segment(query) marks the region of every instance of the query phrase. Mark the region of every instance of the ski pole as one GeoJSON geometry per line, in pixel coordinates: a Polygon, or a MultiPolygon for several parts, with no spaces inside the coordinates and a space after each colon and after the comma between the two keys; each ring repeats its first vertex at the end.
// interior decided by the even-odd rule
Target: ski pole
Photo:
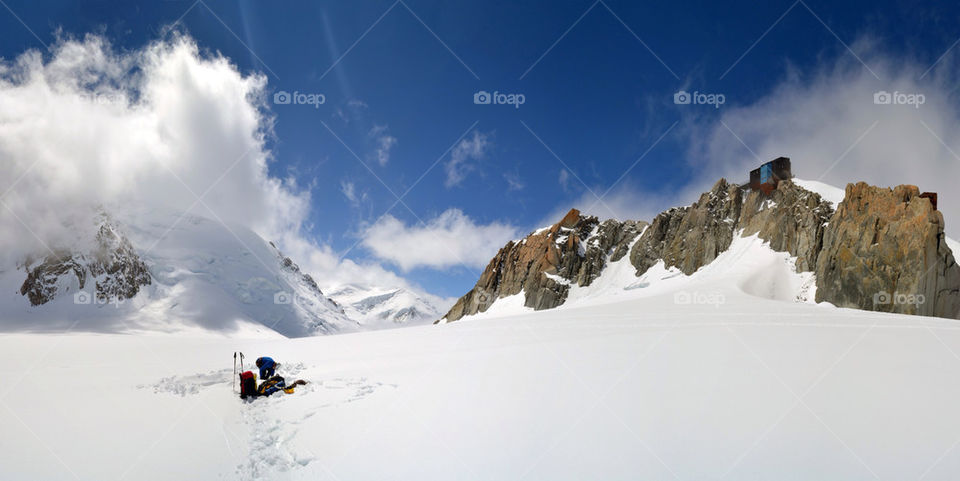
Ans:
{"type": "Polygon", "coordinates": [[[233,379],[232,386],[236,386],[238,382],[237,374],[236,370],[237,366],[237,354],[236,350],[233,354],[233,379]]]}

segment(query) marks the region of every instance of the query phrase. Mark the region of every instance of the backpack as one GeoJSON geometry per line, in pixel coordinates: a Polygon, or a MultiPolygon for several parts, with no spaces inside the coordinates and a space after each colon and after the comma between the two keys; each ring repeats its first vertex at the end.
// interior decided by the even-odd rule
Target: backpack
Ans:
{"type": "Polygon", "coordinates": [[[275,375],[261,383],[257,390],[259,395],[264,396],[268,396],[280,390],[285,388],[285,382],[284,378],[278,375],[275,375]]]}
{"type": "Polygon", "coordinates": [[[258,395],[255,374],[251,371],[245,371],[239,375],[240,377],[240,395],[241,399],[245,399],[248,397],[254,397],[258,395]]]}

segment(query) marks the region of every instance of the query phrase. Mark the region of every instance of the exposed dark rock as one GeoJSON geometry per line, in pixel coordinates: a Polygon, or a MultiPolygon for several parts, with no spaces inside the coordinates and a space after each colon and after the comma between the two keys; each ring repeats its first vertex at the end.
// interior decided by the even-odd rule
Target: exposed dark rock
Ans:
{"type": "Polygon", "coordinates": [[[960,318],[960,269],[944,239],[944,221],[941,213],[935,210],[928,199],[919,197],[919,188],[911,185],[902,185],[892,189],[873,187],[861,182],[847,185],[845,198],[832,217],[824,235],[823,248],[817,263],[817,302],[826,301],[842,307],[953,318],[960,318]]]}
{"type": "Polygon", "coordinates": [[[533,233],[522,240],[508,242],[488,264],[474,288],[459,300],[444,317],[451,322],[464,316],[486,311],[495,299],[524,293],[526,306],[539,310],[552,308],[564,303],[571,284],[588,285],[600,274],[609,256],[619,259],[626,255],[630,244],[646,224],[642,222],[609,220],[602,223],[595,217],[585,217],[573,208],[557,224],[533,233]]]}
{"type": "Polygon", "coordinates": [[[19,292],[28,298],[32,306],[37,306],[52,301],[65,286],[72,285],[71,278],[75,280],[80,290],[85,289],[88,279],[92,279],[96,285],[93,294],[99,302],[122,301],[136,296],[142,286],[151,284],[151,277],[147,267],[129,242],[118,230],[116,226],[105,220],[100,226],[95,238],[95,246],[90,253],[75,253],[64,251],[46,256],[38,265],[29,261],[23,266],[28,275],[19,292]]]}
{"type": "Polygon", "coordinates": [[[738,225],[744,236],[756,235],[768,242],[772,250],[789,253],[797,258],[796,267],[797,271],[814,271],[822,243],[824,231],[834,209],[817,194],[806,190],[787,180],[778,182],[777,186],[768,196],[758,191],[753,191],[747,194],[738,225]]]}
{"type": "Polygon", "coordinates": [[[638,276],[642,274],[662,259],[668,267],[676,267],[688,275],[712,261],[731,244],[740,213],[742,202],[742,190],[737,186],[729,184],[725,179],[721,179],[695,203],[688,207],[671,209],[658,215],[631,250],[631,263],[636,267],[638,276]]]}
{"type": "Polygon", "coordinates": [[[609,260],[617,261],[627,254],[639,277],[660,261],[689,275],[712,261],[732,244],[734,235],[757,235],[773,249],[796,257],[796,271],[816,271],[817,301],[828,301],[844,307],[960,318],[960,269],[944,240],[942,215],[912,186],[883,189],[860,184],[847,186],[846,200],[835,210],[817,194],[784,179],[767,192],[751,191],[722,179],[690,206],[670,209],[656,216],[648,228],[644,222],[599,221],[572,209],[559,223],[504,246],[488,265],[477,284],[444,317],[449,321],[487,310],[496,299],[524,292],[526,306],[536,309],[549,309],[565,302],[570,285],[588,286],[599,276],[609,260]],[[921,300],[925,302],[901,303],[898,294],[921,300]],[[891,302],[875,302],[874,296],[888,294],[891,302]]]}
{"type": "Polygon", "coordinates": [[[87,272],[68,252],[62,252],[56,255],[47,256],[41,263],[31,268],[27,267],[31,264],[29,260],[24,267],[27,271],[27,277],[20,289],[20,294],[26,296],[33,306],[43,305],[53,299],[58,294],[58,282],[61,277],[68,275],[74,275],[78,281],[81,290],[86,282],[87,272]]]}

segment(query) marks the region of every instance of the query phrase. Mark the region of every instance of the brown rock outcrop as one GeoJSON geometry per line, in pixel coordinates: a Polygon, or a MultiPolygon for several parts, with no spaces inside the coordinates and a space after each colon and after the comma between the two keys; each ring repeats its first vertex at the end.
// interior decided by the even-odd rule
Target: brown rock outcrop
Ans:
{"type": "Polygon", "coordinates": [[[548,228],[539,230],[518,241],[510,241],[491,260],[473,289],[458,300],[444,318],[452,322],[464,316],[486,311],[496,299],[524,293],[526,306],[536,309],[548,309],[563,304],[571,284],[588,285],[601,273],[609,254],[615,261],[626,255],[629,246],[646,224],[642,222],[609,220],[602,223],[595,217],[583,217],[577,209],[571,209],[561,221],[548,228]]]}
{"type": "Polygon", "coordinates": [[[846,186],[845,198],[830,221],[823,240],[823,247],[817,262],[817,302],[826,301],[842,307],[953,318],[960,318],[960,269],[945,242],[943,217],[927,199],[919,197],[919,188],[911,185],[901,185],[893,189],[874,187],[861,182],[846,186]]]}
{"type": "Polygon", "coordinates": [[[918,188],[904,185],[891,190],[860,184],[847,186],[846,197],[836,211],[817,194],[784,179],[767,194],[731,184],[722,179],[690,206],[670,209],[658,215],[649,226],[642,222],[597,221],[596,217],[583,217],[573,209],[559,222],[520,241],[510,241],[490,262],[475,287],[457,302],[445,317],[449,322],[487,309],[496,299],[524,292],[526,306],[544,310],[564,303],[570,285],[588,286],[599,276],[609,260],[616,261],[628,254],[638,276],[660,261],[690,276],[730,247],[735,235],[757,235],[773,249],[796,257],[795,270],[816,272],[816,301],[830,301],[838,306],[955,318],[960,318],[960,270],[944,239],[942,214],[934,209],[927,198],[920,198],[918,188]]]}

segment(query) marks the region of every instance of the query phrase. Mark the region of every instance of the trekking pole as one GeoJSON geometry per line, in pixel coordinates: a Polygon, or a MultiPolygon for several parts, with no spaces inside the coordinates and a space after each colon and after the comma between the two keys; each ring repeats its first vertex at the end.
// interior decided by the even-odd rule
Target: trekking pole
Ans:
{"type": "Polygon", "coordinates": [[[236,350],[233,354],[233,378],[232,387],[237,385],[234,383],[238,383],[237,372],[236,373],[237,363],[237,353],[236,350]]]}

